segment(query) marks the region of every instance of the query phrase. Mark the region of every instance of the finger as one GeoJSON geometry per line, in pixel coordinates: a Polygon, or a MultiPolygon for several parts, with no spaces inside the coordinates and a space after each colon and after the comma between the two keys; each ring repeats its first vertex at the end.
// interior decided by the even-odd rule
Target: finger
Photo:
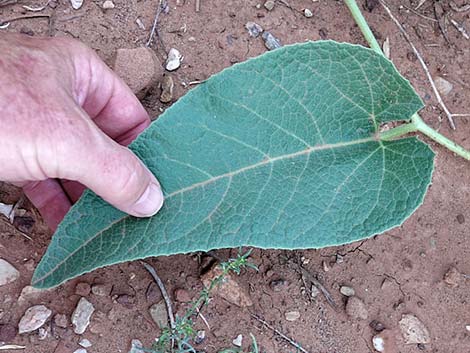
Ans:
{"type": "Polygon", "coordinates": [[[85,123],[85,127],[76,128],[74,138],[65,145],[65,150],[57,164],[59,168],[58,177],[65,179],[77,181],[89,188],[111,204],[125,212],[138,217],[146,217],[155,214],[161,207],[163,203],[163,195],[159,183],[153,175],[135,155],[127,148],[120,145],[107,136],[90,121],[83,117],[81,121],[85,123]]]}
{"type": "Polygon", "coordinates": [[[85,111],[106,134],[117,141],[122,144],[129,144],[141,132],[150,124],[150,119],[146,111],[128,86],[108,67],[101,60],[94,52],[88,49],[83,49],[86,51],[81,55],[77,56],[76,70],[77,84],[76,92],[78,102],[85,111]]]}
{"type": "Polygon", "coordinates": [[[40,182],[29,182],[23,186],[24,193],[40,212],[43,218],[50,228],[54,231],[62,220],[70,208],[71,204],[63,189],[57,181],[52,179],[48,179],[40,182]]]}

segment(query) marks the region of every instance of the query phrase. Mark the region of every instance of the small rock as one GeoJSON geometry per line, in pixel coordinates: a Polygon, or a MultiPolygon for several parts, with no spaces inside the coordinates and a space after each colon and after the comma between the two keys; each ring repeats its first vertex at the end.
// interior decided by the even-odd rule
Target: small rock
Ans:
{"type": "Polygon", "coordinates": [[[189,293],[184,289],[179,288],[174,291],[174,296],[177,302],[189,302],[191,301],[191,297],[189,293]]]}
{"type": "Polygon", "coordinates": [[[103,284],[93,284],[91,287],[91,291],[94,295],[99,296],[106,296],[110,295],[111,290],[111,286],[103,284]]]}
{"type": "MultiPolygon", "coordinates": [[[[231,274],[227,274],[221,283],[212,290],[213,294],[221,297],[227,301],[231,303],[240,307],[246,307],[254,305],[249,294],[245,289],[240,286],[236,280],[234,280],[231,274]]],[[[221,275],[223,271],[219,266],[215,266],[202,277],[202,281],[205,287],[209,288],[211,281],[221,275]]]]}
{"type": "Polygon", "coordinates": [[[275,5],[275,1],[271,0],[267,0],[264,4],[264,6],[268,11],[272,11],[273,10],[275,5]]]}
{"type": "Polygon", "coordinates": [[[91,303],[86,299],[83,296],[79,301],[76,308],[72,314],[71,321],[74,327],[74,332],[77,334],[83,334],[89,325],[91,317],[95,309],[91,303]]]}
{"type": "Polygon", "coordinates": [[[146,298],[148,302],[154,303],[160,301],[162,298],[162,296],[161,292],[156,283],[152,281],[148,286],[146,292],[146,298]]]}
{"type": "Polygon", "coordinates": [[[96,311],[93,315],[93,317],[91,320],[89,327],[89,331],[94,334],[101,335],[105,332],[106,328],[106,324],[108,321],[108,317],[104,312],[100,311],[96,311]]]}
{"type": "Polygon", "coordinates": [[[406,344],[426,344],[430,342],[430,337],[428,329],[425,326],[417,317],[411,314],[405,314],[400,321],[399,325],[401,332],[406,344]]]}
{"type": "Polygon", "coordinates": [[[38,289],[31,286],[27,286],[22,289],[20,296],[18,298],[18,303],[21,305],[25,303],[26,302],[35,301],[39,298],[41,294],[46,293],[51,290],[48,290],[38,289]]]}
{"type": "Polygon", "coordinates": [[[458,286],[462,280],[463,276],[462,275],[455,267],[451,267],[445,274],[443,278],[443,281],[450,287],[454,288],[458,286]]]}
{"type": "Polygon", "coordinates": [[[149,312],[153,320],[157,325],[160,329],[162,329],[166,327],[168,327],[168,314],[165,302],[164,301],[160,301],[160,302],[153,305],[149,308],[149,312]]]}
{"type": "Polygon", "coordinates": [[[232,340],[233,345],[237,347],[241,347],[242,345],[243,337],[240,333],[236,338],[232,340]]]}
{"type": "Polygon", "coordinates": [[[69,324],[69,321],[66,315],[64,314],[56,314],[54,317],[54,324],[58,327],[63,328],[67,328],[69,324]]]}
{"type": "Polygon", "coordinates": [[[201,331],[198,331],[196,336],[195,339],[195,344],[200,344],[205,340],[206,334],[204,330],[199,330],[201,331]]]}
{"type": "Polygon", "coordinates": [[[172,101],[173,99],[173,95],[174,85],[173,78],[169,75],[164,75],[161,83],[161,87],[162,91],[160,97],[160,101],[163,103],[168,103],[172,101]]]}
{"type": "Polygon", "coordinates": [[[311,296],[313,299],[317,297],[320,293],[320,290],[314,285],[312,285],[311,288],[310,293],[311,291],[311,296]]]}
{"type": "Polygon", "coordinates": [[[373,330],[377,332],[381,332],[381,331],[385,330],[385,326],[380,322],[376,320],[374,320],[370,322],[369,325],[373,330]]]}
{"type": "Polygon", "coordinates": [[[137,26],[142,30],[145,30],[146,28],[144,24],[140,18],[137,18],[135,22],[136,22],[137,26]]]}
{"type": "Polygon", "coordinates": [[[84,338],[79,341],[79,345],[84,348],[88,348],[92,346],[92,344],[88,339],[84,338]]]}
{"type": "Polygon", "coordinates": [[[354,296],[355,294],[355,290],[353,288],[346,286],[341,286],[340,289],[340,293],[345,296],[350,297],[354,296]]]}
{"type": "Polygon", "coordinates": [[[434,83],[435,83],[437,89],[441,95],[445,96],[449,94],[452,91],[453,87],[452,83],[451,83],[443,78],[438,76],[434,79],[434,83]]]}
{"type": "Polygon", "coordinates": [[[91,286],[87,283],[85,282],[81,282],[77,284],[75,288],[75,294],[76,294],[83,297],[89,295],[91,290],[91,286]]]}
{"type": "Polygon", "coordinates": [[[280,292],[287,289],[289,285],[289,282],[284,279],[280,278],[276,279],[275,279],[270,282],[270,288],[275,292],[280,292]]]}
{"type": "Polygon", "coordinates": [[[374,336],[372,340],[373,345],[375,350],[379,352],[390,353],[398,353],[398,348],[396,342],[395,335],[394,331],[390,330],[385,330],[380,333],[374,336]]]}
{"type": "Polygon", "coordinates": [[[245,24],[245,28],[247,29],[250,36],[256,38],[263,32],[263,28],[258,24],[254,22],[248,22],[245,24]]]}
{"type": "Polygon", "coordinates": [[[353,296],[348,299],[346,306],[346,314],[352,318],[357,319],[366,320],[368,316],[368,312],[366,307],[363,301],[359,298],[355,296],[353,296]]]}
{"type": "Polygon", "coordinates": [[[313,13],[310,9],[306,8],[305,10],[304,8],[304,16],[308,18],[309,18],[313,17],[313,13]]]}
{"type": "Polygon", "coordinates": [[[128,353],[142,353],[143,351],[143,345],[141,341],[137,339],[132,339],[131,344],[131,348],[128,353]]]}
{"type": "Polygon", "coordinates": [[[72,353],[87,353],[87,350],[83,348],[80,348],[76,350],[72,353]]]}
{"type": "Polygon", "coordinates": [[[103,3],[102,8],[106,10],[113,9],[115,8],[115,4],[110,0],[107,0],[103,3]]]}
{"type": "Polygon", "coordinates": [[[38,334],[38,339],[41,340],[45,340],[47,338],[48,334],[48,330],[44,329],[46,328],[41,327],[40,329],[39,327],[38,334]]]}
{"type": "Polygon", "coordinates": [[[122,78],[125,82],[138,97],[143,97],[150,87],[154,86],[159,80],[163,73],[163,70],[154,52],[148,48],[140,47],[142,48],[130,49],[117,49],[113,67],[118,76],[122,78]]]}
{"type": "MultiPolygon", "coordinates": [[[[466,325],[465,327],[466,331],[470,332],[470,325],[466,325]]],[[[1,341],[1,337],[0,339],[1,341]]]]}
{"type": "Polygon", "coordinates": [[[83,1],[85,0],[70,0],[71,4],[73,8],[73,9],[77,10],[81,8],[83,4],[83,1]]]}
{"type": "Polygon", "coordinates": [[[52,314],[52,311],[43,305],[37,305],[27,309],[25,313],[21,319],[18,326],[19,334],[31,332],[36,330],[42,326],[52,314]]]}
{"type": "Polygon", "coordinates": [[[115,299],[116,302],[120,304],[130,308],[131,307],[135,304],[136,300],[135,296],[134,295],[124,294],[120,294],[122,295],[118,295],[115,299]]]}
{"type": "Polygon", "coordinates": [[[457,220],[459,224],[463,224],[465,223],[465,219],[464,215],[460,214],[459,213],[456,217],[457,220]]]}
{"type": "Polygon", "coordinates": [[[282,45],[278,39],[268,31],[264,31],[266,32],[263,32],[262,37],[265,43],[266,48],[269,50],[273,50],[281,47],[282,45]]]}
{"type": "Polygon", "coordinates": [[[288,321],[295,321],[299,319],[300,317],[300,313],[297,311],[290,311],[285,313],[285,319],[288,321]]]}
{"type": "Polygon", "coordinates": [[[330,269],[330,268],[327,262],[325,260],[324,262],[323,260],[322,265],[324,272],[328,272],[330,269]]]}
{"type": "Polygon", "coordinates": [[[181,64],[182,56],[178,50],[174,48],[171,48],[168,54],[167,60],[166,63],[166,70],[171,71],[173,71],[179,68],[181,64]]]}
{"type": "Polygon", "coordinates": [[[19,278],[20,274],[18,270],[9,263],[6,261],[2,259],[0,259],[0,286],[16,281],[19,278]]]}
{"type": "Polygon", "coordinates": [[[371,12],[379,5],[379,0],[366,0],[365,6],[368,11],[371,12]]]}
{"type": "Polygon", "coordinates": [[[10,343],[16,336],[16,329],[13,325],[7,324],[0,324],[0,342],[10,343]]]}

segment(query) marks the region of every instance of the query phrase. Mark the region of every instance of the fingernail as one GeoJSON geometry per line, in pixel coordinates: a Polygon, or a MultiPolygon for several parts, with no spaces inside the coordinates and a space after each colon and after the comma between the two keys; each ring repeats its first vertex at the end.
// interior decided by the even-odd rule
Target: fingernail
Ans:
{"type": "Polygon", "coordinates": [[[132,209],[137,215],[145,217],[152,216],[158,212],[161,208],[163,204],[164,198],[162,191],[158,185],[154,183],[150,183],[146,190],[136,203],[134,205],[132,209]]]}

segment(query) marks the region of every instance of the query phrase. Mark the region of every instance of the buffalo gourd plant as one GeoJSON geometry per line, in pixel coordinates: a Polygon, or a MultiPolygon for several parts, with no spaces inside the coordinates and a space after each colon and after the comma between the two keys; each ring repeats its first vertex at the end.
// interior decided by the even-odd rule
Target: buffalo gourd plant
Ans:
{"type": "Polygon", "coordinates": [[[148,257],[239,246],[286,249],[317,248],[347,243],[375,235],[401,224],[422,202],[432,177],[434,154],[430,147],[416,137],[403,137],[406,133],[419,130],[458,153],[464,154],[460,148],[427,126],[416,113],[424,105],[407,80],[400,75],[391,62],[383,56],[354,0],[345,0],[374,50],[355,45],[327,41],[311,42],[284,47],[226,69],[192,90],[171,107],[132,144],[131,148],[159,178],[166,196],[164,207],[155,217],[144,219],[133,218],[112,207],[88,191],[71,210],[59,227],[32,280],[35,287],[53,287],[73,277],[106,265],[148,257]],[[383,124],[405,123],[388,130],[383,129],[383,124]]]}

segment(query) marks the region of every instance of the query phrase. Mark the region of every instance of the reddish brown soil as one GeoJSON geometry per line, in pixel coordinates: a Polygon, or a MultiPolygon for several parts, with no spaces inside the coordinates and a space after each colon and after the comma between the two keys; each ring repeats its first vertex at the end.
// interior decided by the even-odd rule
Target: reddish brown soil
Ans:
{"type": "MultiPolygon", "coordinates": [[[[462,279],[458,286],[450,288],[441,279],[451,265],[461,272],[470,274],[470,246],[466,243],[469,231],[470,173],[469,163],[431,142],[437,154],[433,183],[423,204],[403,226],[364,242],[341,247],[298,252],[254,250],[253,258],[260,268],[260,273],[245,272],[237,280],[250,291],[255,306],[244,310],[216,297],[204,311],[210,330],[198,319],[195,327],[206,330],[208,337],[199,347],[200,351],[213,352],[232,346],[231,341],[239,334],[243,334],[246,349],[250,332],[256,336],[262,352],[295,352],[294,348],[253,319],[251,313],[259,315],[310,352],[373,352],[371,341],[374,332],[369,323],[376,319],[397,333],[399,352],[470,352],[470,334],[464,327],[470,323],[469,280],[462,279]],[[431,343],[422,346],[405,345],[398,331],[398,322],[404,312],[416,315],[430,329],[431,343]],[[310,301],[294,259],[304,256],[305,268],[317,276],[339,305],[335,311],[321,295],[310,301]],[[359,321],[349,318],[344,311],[344,298],[339,292],[339,286],[344,284],[353,287],[366,304],[369,319],[359,321]],[[271,280],[283,279],[288,282],[278,293],[270,288],[271,280]],[[295,322],[285,321],[284,313],[298,310],[302,316],[295,322]],[[342,254],[344,262],[336,263],[337,254],[342,254]],[[385,278],[391,282],[381,288],[385,278]],[[329,271],[324,270],[323,261],[328,265],[329,271]]],[[[229,65],[266,52],[262,40],[250,38],[244,27],[246,22],[255,21],[273,33],[285,44],[325,38],[363,44],[363,39],[342,1],[286,0],[293,6],[291,10],[278,1],[273,11],[256,8],[258,0],[228,1],[201,0],[201,11],[196,14],[194,0],[187,0],[180,6],[171,0],[169,14],[160,16],[160,35],[166,49],[177,47],[184,56],[184,65],[174,74],[177,98],[186,92],[181,83],[205,79],[229,65]],[[300,11],[309,7],[315,15],[308,19],[300,11]]],[[[122,304],[113,302],[112,297],[87,296],[97,309],[91,326],[84,335],[94,344],[88,351],[94,353],[127,352],[132,338],[139,338],[149,347],[160,332],[149,316],[145,291],[152,280],[139,263],[126,263],[99,270],[72,281],[25,304],[17,303],[21,289],[29,283],[32,273],[31,258],[36,265],[49,242],[50,234],[33,208],[25,205],[36,222],[30,234],[33,240],[26,240],[4,218],[0,223],[0,255],[20,270],[21,278],[12,284],[0,287],[0,323],[16,325],[28,305],[45,304],[57,313],[71,314],[79,298],[74,292],[77,282],[104,283],[113,285],[113,294],[128,294],[135,297],[135,303],[122,304]]],[[[82,10],[74,11],[66,0],[61,0],[55,9],[48,8],[41,13],[54,14],[55,20],[50,29],[45,19],[22,20],[12,23],[8,30],[36,35],[72,36],[83,41],[95,49],[109,64],[116,49],[138,47],[146,42],[158,0],[115,0],[116,9],[103,12],[100,1],[86,0],[82,10]],[[140,30],[135,21],[139,16],[147,30],[140,30]]],[[[461,113],[470,111],[469,43],[451,25],[447,27],[448,45],[436,23],[398,6],[416,7],[418,0],[390,0],[391,6],[426,59],[432,74],[446,77],[455,87],[445,99],[451,111],[461,113]]],[[[421,115],[431,125],[468,148],[469,120],[457,117],[457,131],[451,130],[434,97],[430,85],[409,47],[380,6],[366,16],[379,39],[390,38],[392,59],[398,68],[412,83],[427,105],[421,115]]],[[[201,267],[193,255],[151,259],[170,292],[182,287],[194,296],[202,287],[199,276],[201,267]]],[[[79,338],[71,329],[54,328],[54,332],[41,342],[36,334],[16,336],[13,343],[27,346],[24,353],[74,352],[79,338]]],[[[168,106],[158,102],[159,88],[155,87],[143,100],[151,115],[157,115],[168,106]]],[[[21,196],[21,191],[0,183],[0,202],[13,203],[21,196]]],[[[21,15],[21,5],[0,8],[0,20],[21,15]]],[[[434,19],[433,1],[429,0],[417,11],[434,19]]],[[[470,26],[469,13],[450,12],[451,17],[470,26]]],[[[217,251],[224,260],[235,255],[236,251],[217,251]]],[[[165,52],[159,42],[155,49],[162,58],[165,52]]],[[[36,1],[24,1],[30,5],[37,5],[36,1]]],[[[176,310],[183,310],[177,302],[176,310]]]]}

